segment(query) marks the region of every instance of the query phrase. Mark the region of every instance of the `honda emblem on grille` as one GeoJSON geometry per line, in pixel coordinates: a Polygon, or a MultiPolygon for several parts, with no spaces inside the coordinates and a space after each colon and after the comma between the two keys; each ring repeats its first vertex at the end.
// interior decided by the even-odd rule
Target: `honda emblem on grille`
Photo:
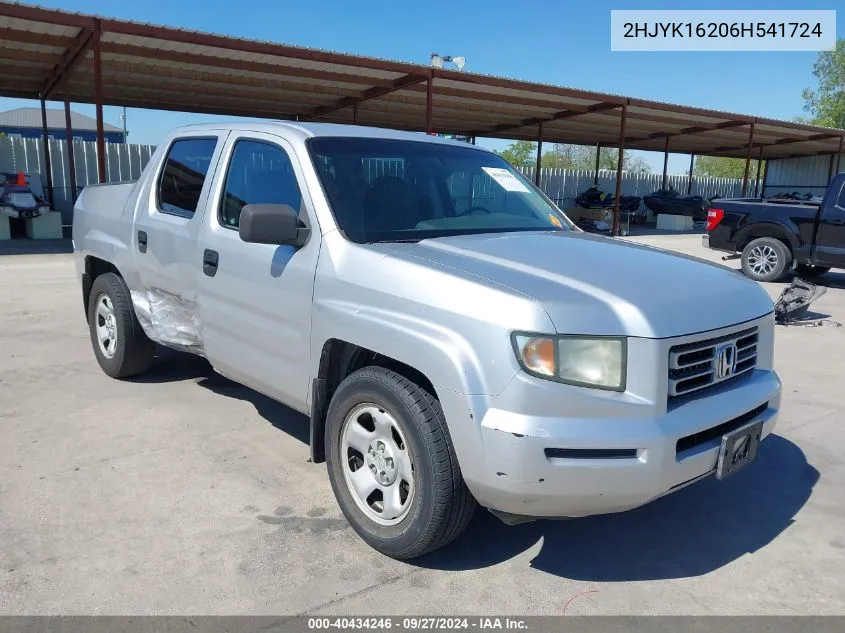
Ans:
{"type": "Polygon", "coordinates": [[[721,381],[731,377],[734,373],[736,368],[737,352],[737,347],[735,343],[729,343],[718,348],[716,352],[715,363],[716,378],[721,381]]]}

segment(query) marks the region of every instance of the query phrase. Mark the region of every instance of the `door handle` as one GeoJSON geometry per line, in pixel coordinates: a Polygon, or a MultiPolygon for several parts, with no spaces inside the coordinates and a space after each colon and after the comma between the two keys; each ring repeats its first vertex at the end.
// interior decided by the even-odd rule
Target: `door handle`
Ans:
{"type": "Polygon", "coordinates": [[[203,271],[205,275],[212,277],[216,275],[219,259],[219,255],[217,251],[206,249],[203,255],[203,271]]]}
{"type": "Polygon", "coordinates": [[[139,230],[137,234],[138,244],[138,250],[142,253],[146,253],[147,249],[147,235],[145,231],[139,230]]]}

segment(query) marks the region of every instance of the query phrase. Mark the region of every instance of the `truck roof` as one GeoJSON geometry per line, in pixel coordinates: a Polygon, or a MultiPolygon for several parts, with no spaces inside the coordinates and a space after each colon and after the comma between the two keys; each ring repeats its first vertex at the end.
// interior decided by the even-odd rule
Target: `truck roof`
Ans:
{"type": "Polygon", "coordinates": [[[348,137],[393,139],[446,144],[456,146],[476,148],[482,151],[490,151],[464,142],[448,139],[419,132],[409,132],[391,129],[356,125],[268,120],[264,121],[226,122],[195,124],[178,127],[173,133],[177,135],[181,132],[209,130],[232,130],[260,132],[274,134],[284,133],[287,138],[296,137],[302,141],[315,137],[348,137]]]}

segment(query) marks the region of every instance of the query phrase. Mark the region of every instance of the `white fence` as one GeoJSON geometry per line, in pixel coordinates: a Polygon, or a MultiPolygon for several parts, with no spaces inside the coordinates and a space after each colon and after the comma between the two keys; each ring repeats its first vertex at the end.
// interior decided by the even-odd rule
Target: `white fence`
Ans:
{"type": "MultiPolygon", "coordinates": [[[[7,172],[23,171],[35,177],[46,173],[42,139],[0,138],[0,171],[7,172]]],[[[155,149],[152,145],[105,143],[106,182],[116,182],[137,179],[155,149]]],[[[49,145],[53,184],[53,208],[61,212],[64,224],[71,224],[73,204],[68,163],[67,142],[62,140],[50,140],[49,145]]],[[[98,182],[96,142],[75,141],[73,144],[77,192],[81,191],[84,186],[98,182]]],[[[46,178],[41,175],[42,189],[46,186],[46,178]]]]}
{"type": "MultiPolygon", "coordinates": [[[[594,184],[595,171],[591,170],[582,170],[551,168],[542,168],[539,187],[564,210],[573,205],[575,197],[594,184]]],[[[742,179],[703,177],[693,176],[690,195],[699,195],[706,198],[715,196],[726,197],[737,197],[741,195],[742,179]]],[[[623,171],[621,194],[627,196],[637,196],[642,197],[662,187],[662,173],[637,174],[623,171]]],[[[616,170],[599,170],[598,185],[601,190],[612,195],[615,191],[616,170]]],[[[686,196],[689,179],[687,175],[668,175],[667,184],[686,196]]],[[[756,180],[749,179],[746,196],[754,195],[756,180]]],[[[535,168],[522,169],[523,174],[533,182],[534,178],[535,168]]]]}
{"type": "MultiPolygon", "coordinates": [[[[540,185],[544,192],[564,210],[573,205],[575,197],[593,184],[595,173],[591,170],[542,168],[540,185]]],[[[137,179],[156,148],[152,145],[106,143],[106,182],[116,182],[137,179]]],[[[0,138],[0,171],[13,172],[20,170],[33,175],[44,174],[43,145],[41,139],[0,138]]],[[[73,208],[66,141],[50,140],[50,148],[53,182],[54,208],[62,213],[63,224],[71,224],[73,208]]],[[[77,191],[81,191],[84,186],[98,182],[96,142],[74,141],[74,151],[77,191]]],[[[705,177],[693,177],[691,195],[734,197],[741,196],[741,180],[705,177]]],[[[622,194],[641,197],[661,188],[663,174],[638,174],[623,172],[622,194]]],[[[370,176],[400,173],[402,167],[396,161],[374,161],[380,164],[367,164],[367,171],[370,176]]],[[[598,186],[607,193],[614,193],[616,172],[612,170],[599,170],[598,186]]],[[[688,180],[687,175],[669,175],[667,183],[683,194],[687,192],[688,180]]],[[[750,179],[746,195],[754,195],[756,181],[750,179]]],[[[525,176],[533,181],[535,168],[523,169],[525,176]]]]}

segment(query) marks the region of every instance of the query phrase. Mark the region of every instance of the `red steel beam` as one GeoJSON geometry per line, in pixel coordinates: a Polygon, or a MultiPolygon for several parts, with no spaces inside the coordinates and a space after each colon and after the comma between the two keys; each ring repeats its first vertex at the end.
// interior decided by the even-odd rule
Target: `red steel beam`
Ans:
{"type": "Polygon", "coordinates": [[[617,237],[620,233],[620,202],[622,179],[623,158],[624,152],[626,123],[628,106],[627,103],[622,108],[620,126],[617,168],[614,203],[613,210],[613,222],[612,235],[617,237]]]}
{"type": "Polygon", "coordinates": [[[38,22],[44,22],[55,25],[64,26],[77,26],[81,28],[90,23],[90,17],[74,13],[45,9],[38,7],[19,4],[4,3],[0,3],[0,16],[38,22]]]}
{"type": "Polygon", "coordinates": [[[380,79],[369,76],[326,71],[290,66],[274,63],[247,61],[211,55],[169,50],[142,46],[104,42],[101,47],[103,54],[120,55],[138,58],[135,60],[156,60],[200,66],[207,70],[219,68],[276,75],[367,85],[389,86],[392,80],[388,79],[380,79]]]}
{"type": "MultiPolygon", "coordinates": [[[[792,138],[781,138],[771,143],[765,143],[769,146],[780,146],[790,144],[809,142],[817,141],[842,137],[839,133],[822,133],[808,136],[800,139],[792,138]]],[[[740,146],[725,146],[717,147],[715,151],[722,151],[726,152],[731,151],[735,151],[748,148],[745,144],[740,146]]]]}
{"type": "Polygon", "coordinates": [[[762,144],[759,149],[759,153],[757,163],[757,167],[755,180],[754,197],[757,197],[758,190],[760,183],[761,170],[763,159],[763,153],[764,149],[762,144]]]}
{"type": "Polygon", "coordinates": [[[541,120],[538,124],[538,132],[537,149],[536,160],[535,181],[535,185],[539,187],[540,181],[542,162],[543,127],[543,123],[541,120]]]}
{"type": "MultiPolygon", "coordinates": [[[[767,146],[779,146],[798,143],[812,142],[817,141],[840,137],[840,135],[835,133],[833,134],[826,133],[824,134],[817,134],[801,138],[780,138],[770,143],[766,143],[767,146]]],[[[738,146],[723,146],[715,148],[718,151],[735,151],[743,149],[747,149],[747,145],[742,145],[738,146]]]]}
{"type": "MultiPolygon", "coordinates": [[[[193,67],[169,67],[165,70],[158,65],[130,62],[123,60],[103,58],[102,65],[104,76],[113,75],[116,81],[121,85],[125,83],[142,87],[150,85],[158,87],[162,81],[174,81],[192,85],[200,84],[220,91],[220,85],[225,83],[227,92],[236,89],[259,89],[265,98],[273,98],[275,91],[281,91],[324,96],[336,100],[349,94],[349,88],[323,85],[300,77],[282,79],[251,75],[243,73],[237,74],[212,73],[193,67]]],[[[86,57],[80,63],[73,76],[74,80],[89,76],[93,77],[93,63],[86,57]]]]}
{"type": "Polygon", "coordinates": [[[425,120],[426,134],[432,134],[433,130],[433,77],[429,76],[426,83],[426,103],[425,120]]]}
{"type": "Polygon", "coordinates": [[[101,44],[102,29],[100,21],[96,19],[93,38],[94,74],[94,85],[96,113],[96,138],[98,173],[98,182],[102,183],[106,181],[105,154],[105,150],[103,116],[103,109],[104,93],[102,77],[101,44]]]}
{"type": "Polygon", "coordinates": [[[632,143],[651,140],[675,136],[703,133],[748,125],[749,123],[745,121],[726,121],[718,124],[703,126],[695,126],[683,128],[677,132],[657,132],[641,137],[634,137],[627,140],[632,143]]]}
{"type": "MultiPolygon", "coordinates": [[[[119,99],[106,96],[104,100],[104,105],[121,106],[145,109],[206,114],[213,114],[229,116],[244,116],[244,109],[229,105],[224,106],[210,105],[206,102],[198,101],[163,99],[159,97],[150,98],[146,95],[126,95],[119,99]]],[[[250,110],[250,116],[258,118],[265,118],[295,120],[296,114],[275,110],[267,110],[263,109],[250,110]]],[[[71,93],[66,96],[71,102],[86,103],[94,103],[89,93],[71,93]]]]}
{"type": "Polygon", "coordinates": [[[475,84],[487,87],[496,87],[523,91],[534,94],[543,94],[567,98],[574,98],[599,102],[615,103],[618,108],[629,101],[625,98],[607,94],[561,87],[550,85],[484,75],[480,75],[447,69],[432,69],[433,76],[440,78],[468,84],[475,84]]]}
{"type": "Polygon", "coordinates": [[[72,128],[70,104],[68,101],[64,101],[64,106],[68,160],[68,165],[71,189],[71,200],[74,204],[77,197],[76,176],[72,128]]]}
{"type": "MultiPolygon", "coordinates": [[[[116,73],[103,72],[103,82],[109,84],[112,95],[121,95],[125,93],[139,91],[150,95],[171,93],[188,94],[192,96],[213,97],[229,99],[242,99],[248,106],[264,104],[289,104],[292,111],[294,103],[302,104],[300,100],[313,96],[304,94],[290,97],[271,92],[263,92],[259,90],[245,89],[238,85],[227,86],[222,91],[220,85],[198,84],[161,77],[157,83],[131,78],[125,78],[116,73]]],[[[74,72],[73,77],[67,79],[54,94],[62,96],[90,88],[93,82],[93,73],[86,73],[83,77],[74,72]]],[[[323,97],[314,93],[314,97],[323,97]]],[[[102,71],[106,70],[105,63],[102,71]]]]}
{"type": "MultiPolygon", "coordinates": [[[[310,49],[276,43],[258,41],[153,25],[135,23],[105,18],[102,22],[104,33],[118,33],[157,40],[182,43],[194,46],[204,46],[216,49],[282,57],[348,66],[366,69],[374,69],[405,74],[413,74],[429,70],[424,66],[394,61],[310,49]]],[[[155,46],[155,42],[150,43],[155,46]]]]}
{"type": "MultiPolygon", "coordinates": [[[[751,123],[756,118],[743,115],[680,105],[649,101],[635,98],[629,100],[629,105],[641,108],[700,116],[718,118],[722,119],[729,118],[733,121],[743,121],[746,125],[751,123]]],[[[631,117],[638,117],[641,113],[633,113],[631,117]]]]}
{"type": "MultiPolygon", "coordinates": [[[[476,105],[491,103],[490,97],[493,96],[494,100],[493,103],[506,106],[509,105],[517,105],[547,109],[555,111],[560,109],[563,104],[559,101],[541,98],[506,94],[497,94],[493,95],[479,91],[463,89],[452,86],[446,86],[438,85],[438,95],[467,99],[477,100],[481,104],[468,104],[471,105],[476,105]]],[[[408,89],[411,91],[425,91],[425,86],[415,86],[408,89]]]]}
{"type": "Polygon", "coordinates": [[[594,185],[597,186],[598,184],[598,177],[600,165],[600,155],[602,147],[601,143],[597,143],[596,146],[595,171],[594,169],[594,185]]]}
{"type": "Polygon", "coordinates": [[[557,112],[549,117],[532,117],[515,124],[503,124],[494,126],[492,132],[498,133],[529,126],[537,125],[544,122],[550,122],[574,117],[586,114],[619,108],[620,106],[615,103],[601,103],[581,108],[573,108],[557,112]]]}
{"type": "Polygon", "coordinates": [[[46,109],[46,103],[44,99],[41,99],[41,107],[42,129],[45,165],[46,187],[46,197],[49,204],[53,207],[53,191],[52,168],[50,153],[48,129],[46,109]]]}
{"type": "Polygon", "coordinates": [[[691,194],[694,167],[695,153],[690,153],[690,161],[688,181],[687,191],[687,195],[691,194]]]}
{"type": "Polygon", "coordinates": [[[429,78],[427,76],[413,75],[406,75],[393,81],[390,86],[374,87],[367,89],[360,97],[344,97],[333,104],[316,108],[312,113],[304,115],[301,120],[309,120],[344,109],[351,106],[356,106],[361,103],[384,96],[393,92],[404,89],[408,86],[424,82],[429,78]]]}
{"type": "Polygon", "coordinates": [[[745,197],[747,192],[748,179],[752,149],[754,140],[755,126],[755,122],[752,122],[750,126],[745,162],[745,166],[741,191],[741,197],[745,197]]]}
{"type": "Polygon", "coordinates": [[[0,28],[0,40],[43,45],[58,48],[65,49],[73,45],[74,39],[73,37],[54,35],[4,27],[0,28]]]}
{"type": "Polygon", "coordinates": [[[58,53],[33,51],[24,49],[0,48],[0,58],[4,65],[9,62],[24,62],[28,68],[35,70],[43,70],[33,65],[36,64],[43,64],[51,67],[61,61],[61,57],[58,53]]]}
{"type": "Polygon", "coordinates": [[[56,87],[84,54],[90,44],[94,34],[94,26],[82,28],[74,41],[73,45],[68,48],[63,55],[61,60],[53,69],[50,76],[44,84],[44,88],[41,92],[44,99],[48,98],[56,87]]]}

